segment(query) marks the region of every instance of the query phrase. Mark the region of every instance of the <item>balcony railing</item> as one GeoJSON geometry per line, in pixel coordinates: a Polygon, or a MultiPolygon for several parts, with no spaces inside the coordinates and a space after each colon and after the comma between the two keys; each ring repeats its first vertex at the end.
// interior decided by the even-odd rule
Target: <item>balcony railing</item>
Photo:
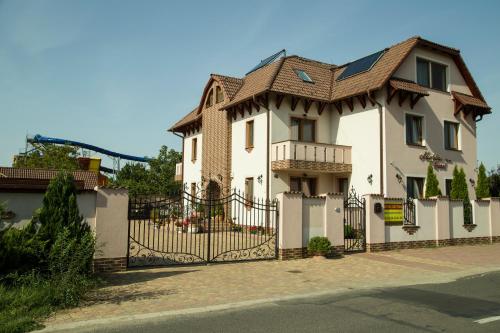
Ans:
{"type": "Polygon", "coordinates": [[[338,145],[318,143],[304,142],[289,140],[272,144],[272,169],[276,171],[281,170],[296,170],[311,171],[334,172],[351,172],[351,147],[338,145]]]}
{"type": "Polygon", "coordinates": [[[174,181],[182,181],[183,173],[183,163],[181,162],[176,164],[175,175],[174,179],[176,180],[174,181]]]}

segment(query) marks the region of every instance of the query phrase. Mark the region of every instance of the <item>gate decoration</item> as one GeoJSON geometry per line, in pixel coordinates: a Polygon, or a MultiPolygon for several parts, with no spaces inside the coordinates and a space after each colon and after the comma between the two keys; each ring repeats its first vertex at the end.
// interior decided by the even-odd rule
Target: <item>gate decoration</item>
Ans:
{"type": "Polygon", "coordinates": [[[221,198],[220,192],[212,194],[210,186],[201,194],[191,194],[185,191],[166,197],[139,197],[130,199],[128,216],[129,222],[128,266],[152,266],[186,264],[203,264],[217,262],[269,259],[276,259],[278,252],[277,248],[278,222],[278,205],[276,200],[271,201],[263,199],[248,198],[242,193],[234,191],[221,198]]]}
{"type": "Polygon", "coordinates": [[[366,210],[366,203],[364,198],[356,194],[356,193],[353,187],[344,200],[344,253],[365,251],[366,245],[366,234],[365,230],[366,220],[365,214],[366,210]]]}

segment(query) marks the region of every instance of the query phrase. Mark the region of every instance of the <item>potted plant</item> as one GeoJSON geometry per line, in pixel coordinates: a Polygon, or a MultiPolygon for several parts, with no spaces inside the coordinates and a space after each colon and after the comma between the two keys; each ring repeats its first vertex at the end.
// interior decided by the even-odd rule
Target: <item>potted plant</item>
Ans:
{"type": "Polygon", "coordinates": [[[317,236],[310,239],[308,245],[308,250],[309,254],[313,255],[315,259],[321,259],[325,258],[325,256],[329,254],[331,250],[331,243],[327,237],[326,237],[317,236]]]}

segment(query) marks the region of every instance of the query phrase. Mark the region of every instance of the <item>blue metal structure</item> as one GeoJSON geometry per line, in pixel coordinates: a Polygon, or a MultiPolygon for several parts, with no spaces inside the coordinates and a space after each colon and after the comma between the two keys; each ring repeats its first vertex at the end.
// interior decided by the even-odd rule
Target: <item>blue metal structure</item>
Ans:
{"type": "Polygon", "coordinates": [[[81,148],[86,149],[109,156],[130,161],[143,162],[148,163],[152,158],[144,157],[140,157],[124,154],[118,153],[105,149],[92,145],[76,141],[64,139],[57,138],[47,137],[38,134],[31,138],[27,139],[29,143],[49,144],[53,144],[68,145],[81,148]]]}

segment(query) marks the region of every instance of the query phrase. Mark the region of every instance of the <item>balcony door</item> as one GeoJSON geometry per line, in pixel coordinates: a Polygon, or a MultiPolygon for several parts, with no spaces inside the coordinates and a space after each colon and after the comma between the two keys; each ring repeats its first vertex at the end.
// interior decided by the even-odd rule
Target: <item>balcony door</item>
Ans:
{"type": "Polygon", "coordinates": [[[305,142],[315,142],[315,137],[316,121],[314,120],[298,118],[291,118],[291,140],[305,142]]]}
{"type": "Polygon", "coordinates": [[[302,177],[290,177],[290,191],[297,192],[302,192],[307,196],[313,196],[317,195],[316,184],[316,178],[302,177]]]}

